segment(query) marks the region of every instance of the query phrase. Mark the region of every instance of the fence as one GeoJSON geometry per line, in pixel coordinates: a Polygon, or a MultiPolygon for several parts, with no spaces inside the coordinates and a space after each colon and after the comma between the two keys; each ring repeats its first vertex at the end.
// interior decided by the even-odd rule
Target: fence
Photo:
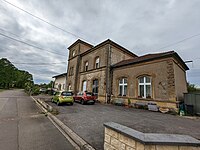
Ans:
{"type": "Polygon", "coordinates": [[[192,105],[193,106],[193,110],[195,114],[200,114],[200,93],[185,93],[184,96],[184,104],[185,102],[186,106],[188,105],[192,105]]]}

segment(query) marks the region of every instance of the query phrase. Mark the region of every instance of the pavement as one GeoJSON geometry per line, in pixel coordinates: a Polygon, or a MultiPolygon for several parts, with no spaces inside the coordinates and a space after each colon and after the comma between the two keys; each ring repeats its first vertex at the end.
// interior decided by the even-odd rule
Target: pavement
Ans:
{"type": "Polygon", "coordinates": [[[195,138],[200,139],[200,129],[199,131],[200,123],[200,117],[195,117],[187,118],[168,114],[164,114],[157,112],[152,112],[145,110],[131,108],[127,108],[119,106],[102,104],[97,103],[94,105],[83,105],[76,103],[72,106],[66,105],[58,106],[50,101],[50,98],[44,97],[39,97],[48,103],[59,111],[59,114],[55,116],[59,119],[72,130],[76,133],[92,146],[98,150],[102,150],[103,148],[104,132],[104,128],[103,124],[107,122],[115,122],[129,127],[144,133],[157,133],[178,134],[182,134],[189,135],[195,138]]]}
{"type": "Polygon", "coordinates": [[[36,105],[34,101],[29,96],[25,94],[23,90],[8,90],[6,91],[0,92],[0,149],[3,150],[60,150],[74,150],[74,148],[71,144],[59,131],[41,111],[36,105]]]}

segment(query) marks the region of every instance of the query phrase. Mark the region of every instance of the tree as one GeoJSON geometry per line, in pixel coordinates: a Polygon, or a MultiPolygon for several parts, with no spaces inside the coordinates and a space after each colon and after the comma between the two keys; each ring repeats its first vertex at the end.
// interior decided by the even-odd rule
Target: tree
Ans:
{"type": "Polygon", "coordinates": [[[199,92],[200,90],[200,89],[197,88],[195,84],[190,84],[188,81],[187,86],[188,93],[189,92],[199,92]]]}
{"type": "Polygon", "coordinates": [[[7,59],[6,58],[2,58],[1,60],[0,58],[0,88],[5,88],[7,89],[13,87],[21,88],[25,88],[28,85],[34,84],[32,75],[28,72],[27,71],[19,70],[7,59]]]}

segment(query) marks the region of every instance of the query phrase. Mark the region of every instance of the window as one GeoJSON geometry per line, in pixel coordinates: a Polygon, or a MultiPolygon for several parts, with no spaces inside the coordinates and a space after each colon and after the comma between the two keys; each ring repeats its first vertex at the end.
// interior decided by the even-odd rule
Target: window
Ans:
{"type": "Polygon", "coordinates": [[[72,57],[76,56],[75,55],[75,50],[73,50],[72,53],[72,57]]]}
{"type": "Polygon", "coordinates": [[[83,92],[87,90],[87,81],[84,80],[82,84],[82,90],[83,92]]]}
{"type": "Polygon", "coordinates": [[[99,64],[100,60],[99,62],[99,58],[98,56],[95,60],[95,68],[99,68],[100,66],[99,64]]]}
{"type": "Polygon", "coordinates": [[[73,96],[73,93],[71,92],[62,92],[61,95],[64,96],[73,96]]]}
{"type": "Polygon", "coordinates": [[[65,85],[64,83],[62,89],[64,90],[65,89],[65,85]]]}
{"type": "Polygon", "coordinates": [[[85,64],[85,71],[88,71],[88,61],[86,61],[85,64]]]}
{"type": "Polygon", "coordinates": [[[119,96],[126,96],[127,94],[127,79],[125,78],[123,78],[119,80],[119,96]]]}
{"type": "Polygon", "coordinates": [[[69,72],[69,76],[72,76],[74,73],[74,67],[70,67],[69,72]]]}
{"type": "Polygon", "coordinates": [[[71,91],[72,90],[71,85],[70,83],[68,86],[68,91],[71,91]]]}
{"type": "Polygon", "coordinates": [[[138,79],[139,85],[139,97],[144,98],[151,98],[151,81],[150,77],[144,76],[145,77],[141,77],[138,79]]]}
{"type": "Polygon", "coordinates": [[[98,79],[94,79],[96,80],[93,80],[92,91],[94,94],[94,95],[98,95],[98,79]]]}

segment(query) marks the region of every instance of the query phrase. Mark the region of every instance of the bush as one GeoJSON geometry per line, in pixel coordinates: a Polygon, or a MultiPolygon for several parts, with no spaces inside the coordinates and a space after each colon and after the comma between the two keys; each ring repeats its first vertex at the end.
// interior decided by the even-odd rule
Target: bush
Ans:
{"type": "Polygon", "coordinates": [[[34,86],[31,91],[31,95],[39,95],[40,93],[39,89],[40,91],[40,88],[38,87],[34,86]]]}

